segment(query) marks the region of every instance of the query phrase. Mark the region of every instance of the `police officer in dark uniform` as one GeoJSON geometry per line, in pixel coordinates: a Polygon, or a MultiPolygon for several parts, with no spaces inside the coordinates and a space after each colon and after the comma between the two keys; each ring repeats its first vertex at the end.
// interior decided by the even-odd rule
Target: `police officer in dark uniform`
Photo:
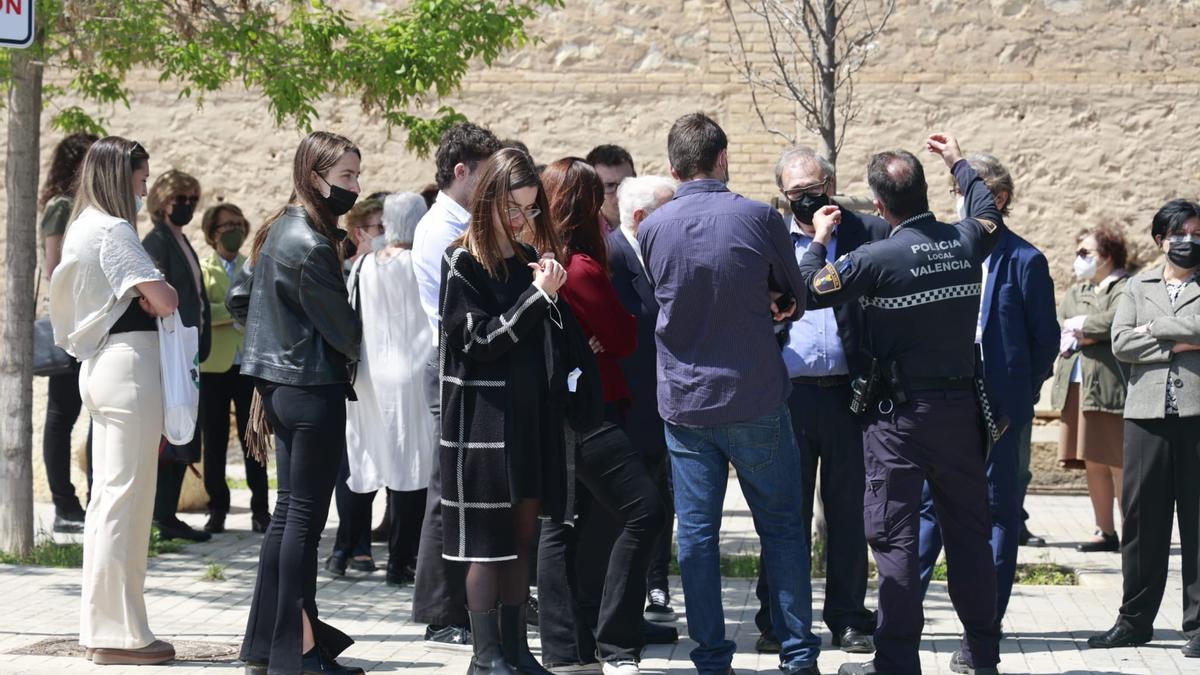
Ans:
{"type": "Polygon", "coordinates": [[[875,634],[876,654],[873,662],[843,664],[838,674],[919,675],[918,648],[924,621],[918,555],[919,513],[923,482],[928,480],[948,551],[950,597],[965,629],[957,672],[997,674],[999,631],[995,624],[996,599],[985,469],[985,448],[974,340],[980,301],[982,264],[1005,227],[990,190],[964,160],[954,138],[935,133],[925,142],[928,150],[941,156],[952,171],[966,200],[966,219],[954,224],[939,223],[928,210],[927,187],[921,163],[905,151],[879,153],[870,160],[868,178],[878,211],[894,227],[886,240],[869,243],[827,265],[825,246],[841,217],[837,206],[823,207],[813,219],[817,237],[799,266],[808,283],[810,307],[861,301],[865,311],[865,343],[873,359],[868,375],[855,380],[853,407],[863,417],[865,470],[864,525],[879,571],[878,625],[875,634]]]}

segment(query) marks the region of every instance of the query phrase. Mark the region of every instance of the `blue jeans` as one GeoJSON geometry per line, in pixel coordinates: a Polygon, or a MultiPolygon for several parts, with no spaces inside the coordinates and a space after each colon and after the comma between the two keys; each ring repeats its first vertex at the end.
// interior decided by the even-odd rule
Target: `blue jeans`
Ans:
{"type": "Polygon", "coordinates": [[[699,645],[689,655],[699,673],[723,673],[730,667],[736,644],[726,638],[722,602],[718,544],[729,463],[733,463],[761,542],[763,564],[769,585],[772,623],[781,644],[781,669],[815,666],[821,641],[812,634],[810,562],[803,517],[800,458],[786,405],[782,404],[770,413],[750,422],[700,428],[666,425],[666,437],[672,466],[677,524],[678,557],[686,601],[688,636],[699,645]]]}

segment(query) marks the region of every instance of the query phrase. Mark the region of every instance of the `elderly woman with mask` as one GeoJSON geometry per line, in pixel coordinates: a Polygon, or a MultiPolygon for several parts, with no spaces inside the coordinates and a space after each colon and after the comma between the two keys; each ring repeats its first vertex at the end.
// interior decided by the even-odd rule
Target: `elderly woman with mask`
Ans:
{"type": "Polygon", "coordinates": [[[416,193],[395,193],[383,200],[383,234],[371,239],[371,252],[361,256],[351,271],[349,283],[351,301],[363,320],[362,356],[354,386],[358,400],[347,402],[348,488],[357,493],[370,493],[386,487],[390,513],[389,554],[386,579],[389,585],[411,584],[437,434],[422,379],[423,365],[432,357],[433,346],[430,325],[421,307],[412,261],[411,246],[417,223],[427,210],[424,199],[416,193]]]}

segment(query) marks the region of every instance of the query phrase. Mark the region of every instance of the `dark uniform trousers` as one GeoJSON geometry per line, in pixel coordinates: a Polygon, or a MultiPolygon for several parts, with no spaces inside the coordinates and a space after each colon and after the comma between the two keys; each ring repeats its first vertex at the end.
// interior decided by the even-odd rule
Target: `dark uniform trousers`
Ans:
{"type": "MultiPolygon", "coordinates": [[[[788,403],[794,432],[801,457],[803,512],[811,551],[811,525],[818,467],[821,475],[821,493],[827,525],[826,558],[826,583],[822,620],[833,634],[837,635],[849,627],[868,634],[874,630],[875,616],[865,608],[868,569],[862,517],[863,495],[856,487],[864,484],[862,427],[849,409],[851,393],[848,385],[823,387],[794,380],[788,403]]],[[[761,606],[754,620],[761,633],[772,632],[768,585],[761,566],[756,591],[761,606]]]]}
{"type": "MultiPolygon", "coordinates": [[[[464,626],[468,624],[465,589],[466,564],[445,560],[442,556],[442,531],[441,502],[442,494],[439,461],[433,463],[427,494],[425,513],[420,536],[413,596],[413,621],[421,624],[464,626]]],[[[440,426],[440,394],[439,369],[436,355],[426,366],[425,383],[432,413],[440,426]]]]}
{"type": "Polygon", "coordinates": [[[874,554],[879,574],[878,623],[875,634],[876,652],[874,662],[877,670],[894,675],[920,675],[918,648],[924,622],[918,552],[919,514],[923,482],[928,481],[949,561],[949,594],[965,630],[961,647],[963,659],[976,668],[997,665],[999,633],[994,621],[996,609],[996,577],[990,544],[991,529],[981,436],[974,394],[968,391],[912,391],[909,402],[886,414],[887,400],[866,415],[863,441],[866,484],[863,501],[865,534],[874,554]]]}

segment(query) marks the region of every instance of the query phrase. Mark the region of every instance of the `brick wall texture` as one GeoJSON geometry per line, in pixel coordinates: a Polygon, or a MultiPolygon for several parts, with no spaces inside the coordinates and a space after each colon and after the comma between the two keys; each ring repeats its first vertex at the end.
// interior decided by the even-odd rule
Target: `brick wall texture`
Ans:
{"type": "MultiPolygon", "coordinates": [[[[1048,254],[1060,291],[1067,284],[1076,231],[1106,219],[1121,222],[1150,262],[1149,218],[1171,196],[1196,197],[1200,169],[1195,112],[1200,91],[1200,0],[901,0],[886,30],[870,47],[869,63],[858,75],[856,92],[862,111],[848,128],[838,167],[840,191],[866,197],[865,164],[870,153],[898,147],[918,152],[929,130],[957,132],[967,152],[993,152],[1012,170],[1018,188],[1009,223],[1048,254]]],[[[541,42],[505,56],[501,64],[472,72],[450,102],[471,119],[491,127],[499,136],[523,139],[540,162],[584,152],[598,143],[621,143],[633,153],[639,173],[666,172],[666,133],[676,116],[698,110],[714,115],[730,135],[732,188],[762,200],[774,196],[773,164],[786,142],[766,132],[751,108],[749,91],[731,65],[732,28],[725,0],[567,0],[565,9],[546,12],[530,26],[541,42]]],[[[204,185],[206,206],[219,196],[240,205],[255,223],[287,199],[291,155],[302,133],[293,128],[276,128],[256,92],[232,89],[206,99],[202,108],[177,97],[177,87],[146,74],[135,78],[130,108],[105,111],[109,131],[140,139],[152,154],[152,174],[174,167],[196,175],[204,185]]],[[[432,180],[432,161],[415,157],[352,100],[322,100],[318,127],[338,131],[360,142],[364,152],[364,191],[415,189],[432,180]]],[[[954,210],[939,160],[925,156],[933,209],[949,218],[954,210]]],[[[766,57],[764,30],[746,12],[743,0],[731,0],[757,58],[766,57]]],[[[785,104],[771,104],[772,124],[794,129],[785,104]]],[[[44,129],[42,176],[59,133],[44,129]]],[[[366,15],[388,3],[351,0],[341,3],[366,15]]],[[[799,129],[800,141],[816,146],[817,136],[799,129]]]]}

